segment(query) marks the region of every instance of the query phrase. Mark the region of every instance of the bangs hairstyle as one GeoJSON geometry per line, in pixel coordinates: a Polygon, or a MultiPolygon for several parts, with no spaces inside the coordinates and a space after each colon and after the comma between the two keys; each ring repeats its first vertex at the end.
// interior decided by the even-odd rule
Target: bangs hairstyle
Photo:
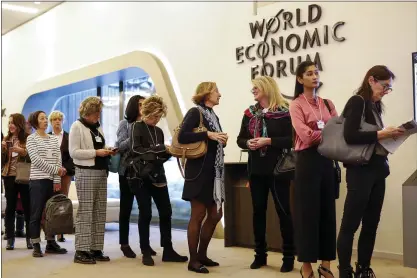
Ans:
{"type": "Polygon", "coordinates": [[[81,102],[79,109],[79,114],[81,118],[83,118],[95,113],[101,112],[102,111],[103,103],[99,97],[91,96],[93,97],[88,97],[81,102]]]}
{"type": "Polygon", "coordinates": [[[289,104],[287,100],[285,100],[281,93],[279,88],[278,85],[274,79],[268,76],[261,76],[252,80],[252,83],[254,87],[256,87],[264,93],[265,93],[268,98],[269,102],[269,109],[284,108],[288,108],[289,104]]]}
{"type": "Polygon", "coordinates": [[[197,86],[196,91],[193,97],[192,98],[193,103],[197,105],[205,104],[204,103],[205,101],[209,95],[217,90],[218,90],[217,86],[215,82],[202,82],[197,86]]]}
{"type": "Polygon", "coordinates": [[[39,125],[38,118],[41,113],[44,113],[45,115],[47,114],[43,111],[42,111],[38,110],[40,111],[36,111],[32,113],[31,113],[28,120],[31,126],[36,130],[38,129],[39,125]]]}
{"type": "Polygon", "coordinates": [[[139,95],[135,95],[130,98],[126,107],[125,113],[125,117],[124,118],[129,122],[127,123],[132,123],[136,121],[137,118],[140,114],[139,105],[139,101],[145,99],[145,97],[139,95]]]}
{"type": "Polygon", "coordinates": [[[163,98],[155,95],[145,99],[142,104],[141,111],[142,118],[145,119],[151,117],[165,117],[167,114],[167,107],[163,100],[163,98]]]}
{"type": "MultiPolygon", "coordinates": [[[[15,126],[16,127],[18,132],[17,136],[20,143],[26,143],[26,139],[28,136],[29,135],[26,131],[26,122],[25,118],[22,114],[18,113],[14,113],[9,116],[9,118],[12,118],[12,122],[15,126]]],[[[9,130],[7,135],[5,138],[6,141],[14,135],[9,130]]]]}
{"type": "Polygon", "coordinates": [[[51,123],[56,119],[61,119],[59,120],[64,121],[65,115],[60,111],[56,110],[52,112],[51,113],[48,118],[49,122],[51,123]]]}

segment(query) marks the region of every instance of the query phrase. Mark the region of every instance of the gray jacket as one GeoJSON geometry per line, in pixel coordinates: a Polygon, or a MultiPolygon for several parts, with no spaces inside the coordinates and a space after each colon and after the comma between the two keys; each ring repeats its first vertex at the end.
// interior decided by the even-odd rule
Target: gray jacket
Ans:
{"type": "Polygon", "coordinates": [[[132,123],[129,124],[126,119],[123,119],[119,124],[117,131],[117,140],[115,144],[115,146],[119,148],[119,152],[121,156],[120,160],[120,164],[118,173],[123,176],[125,173],[126,168],[125,163],[127,157],[131,149],[131,143],[130,138],[132,123]]]}

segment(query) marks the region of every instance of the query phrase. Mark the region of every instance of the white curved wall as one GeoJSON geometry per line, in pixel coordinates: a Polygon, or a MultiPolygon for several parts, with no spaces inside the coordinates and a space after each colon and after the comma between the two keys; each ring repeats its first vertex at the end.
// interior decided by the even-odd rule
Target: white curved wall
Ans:
{"type": "MultiPolygon", "coordinates": [[[[155,54],[168,70],[176,92],[184,98],[186,109],[191,107],[190,99],[198,82],[209,80],[216,81],[223,96],[220,107],[216,108],[224,128],[229,134],[231,141],[226,151],[226,161],[231,162],[239,161],[239,149],[233,143],[238,133],[242,112],[252,101],[249,64],[237,65],[235,61],[235,47],[252,43],[249,28],[249,22],[274,15],[281,7],[293,10],[299,7],[304,10],[309,3],[277,3],[258,9],[258,16],[253,16],[253,3],[76,3],[66,2],[49,12],[2,37],[2,92],[3,106],[7,108],[7,112],[20,111],[26,98],[34,92],[29,90],[38,82],[76,69],[136,50],[147,51],[155,54]]],[[[411,53],[417,50],[417,3],[321,3],[323,15],[319,25],[326,24],[332,25],[341,19],[347,23],[340,31],[346,38],[346,42],[338,44],[333,43],[319,48],[324,68],[321,78],[325,84],[321,93],[334,101],[339,111],[358,85],[367,69],[375,64],[387,64],[398,77],[394,92],[386,98],[387,111],[385,119],[386,124],[399,124],[413,116],[412,98],[411,53]]],[[[417,166],[417,138],[412,138],[391,158],[392,174],[388,180],[385,204],[375,249],[381,253],[402,254],[401,184],[417,166]]],[[[292,93],[295,78],[288,77],[278,81],[282,91],[292,93]]],[[[338,202],[338,221],[341,217],[344,187],[342,197],[338,202]]],[[[304,28],[297,28],[294,32],[303,34],[304,28]]]]}

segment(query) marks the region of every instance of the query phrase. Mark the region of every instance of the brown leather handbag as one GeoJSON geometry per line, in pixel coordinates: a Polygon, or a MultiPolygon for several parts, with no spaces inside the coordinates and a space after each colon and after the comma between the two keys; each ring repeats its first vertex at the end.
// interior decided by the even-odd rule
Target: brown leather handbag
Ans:
{"type": "Polygon", "coordinates": [[[31,164],[30,160],[29,155],[26,155],[23,159],[23,161],[21,160],[16,163],[16,177],[15,182],[19,184],[29,184],[30,178],[31,164]]]}
{"type": "MultiPolygon", "coordinates": [[[[185,178],[184,173],[184,168],[186,163],[186,159],[194,159],[199,158],[203,156],[207,153],[207,141],[201,141],[193,143],[187,144],[183,144],[179,143],[178,138],[180,131],[182,127],[182,122],[175,130],[174,128],[174,133],[172,137],[172,143],[168,150],[171,155],[177,158],[179,168],[183,178],[185,178]]],[[[200,110],[200,122],[198,127],[193,129],[194,134],[195,133],[207,131],[207,129],[203,123],[203,116],[200,110]]],[[[198,176],[194,178],[195,180],[198,176]]]]}

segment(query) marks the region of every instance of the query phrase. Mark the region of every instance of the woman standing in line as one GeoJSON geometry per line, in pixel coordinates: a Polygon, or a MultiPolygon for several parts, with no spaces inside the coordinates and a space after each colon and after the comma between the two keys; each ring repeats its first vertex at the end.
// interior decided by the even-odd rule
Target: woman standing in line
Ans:
{"type": "MultiPolygon", "coordinates": [[[[57,192],[61,190],[61,177],[66,176],[66,169],[62,166],[61,153],[57,137],[47,134],[46,130],[48,126],[48,118],[44,111],[36,111],[30,115],[30,122],[32,126],[36,131],[28,137],[27,142],[28,153],[31,160],[30,183],[30,200],[31,204],[30,227],[31,238],[34,246],[33,257],[44,257],[40,245],[41,240],[40,235],[41,225],[41,221],[45,206],[47,201],[57,192]]],[[[68,253],[66,249],[60,247],[55,240],[55,235],[47,234],[47,243],[45,253],[62,254],[68,253]]]]}
{"type": "Polygon", "coordinates": [[[348,191],[345,202],[343,216],[337,244],[340,278],[348,278],[353,277],[353,270],[351,266],[352,247],[354,235],[361,223],[362,225],[358,245],[358,262],[356,266],[355,277],[359,278],[376,277],[370,266],[379,221],[384,199],[386,182],[386,177],[390,174],[387,156],[388,152],[378,143],[380,139],[395,138],[403,134],[404,129],[393,127],[385,128],[381,117],[382,111],[382,98],[392,91],[392,82],[396,77],[386,66],[378,65],[373,67],[366,73],[361,86],[357,91],[356,95],[350,98],[346,105],[344,112],[345,122],[344,136],[347,144],[376,144],[374,152],[369,162],[365,165],[345,165],[347,169],[346,178],[348,191]],[[365,122],[378,126],[378,131],[365,132],[360,129],[363,112],[365,122]]]}
{"type": "MultiPolygon", "coordinates": [[[[68,196],[72,178],[75,174],[75,167],[72,159],[69,153],[69,134],[65,131],[63,129],[64,114],[59,111],[53,111],[49,116],[49,121],[52,126],[52,131],[49,133],[58,137],[58,142],[60,147],[63,167],[66,169],[66,175],[61,178],[61,188],[60,193],[68,196]]],[[[58,242],[64,242],[66,241],[63,234],[58,236],[58,242]]]]}
{"type": "Polygon", "coordinates": [[[115,151],[106,146],[104,136],[100,126],[99,121],[103,105],[99,97],[87,97],[81,104],[79,110],[80,118],[72,124],[69,136],[69,151],[75,165],[75,182],[79,204],[78,210],[76,215],[75,248],[76,252],[74,258],[74,263],[87,264],[96,264],[96,261],[107,262],[111,259],[103,254],[107,203],[107,181],[109,160],[109,156],[115,154],[115,151]]]}
{"type": "Polygon", "coordinates": [[[172,210],[163,163],[170,159],[170,154],[166,151],[163,130],[156,126],[162,117],[166,116],[167,108],[161,97],[157,96],[152,96],[143,101],[141,109],[142,120],[135,123],[132,127],[132,160],[140,164],[139,168],[141,179],[132,180],[130,185],[135,194],[138,201],[139,211],[139,225],[140,247],[143,255],[142,259],[142,263],[147,266],[154,266],[154,261],[151,254],[150,241],[150,225],[152,218],[152,198],[157,208],[159,216],[161,246],[163,249],[162,261],[167,262],[186,262],[189,258],[180,255],[173,249],[171,224],[172,210]]]}
{"type": "Polygon", "coordinates": [[[187,231],[190,259],[188,270],[198,273],[210,273],[206,267],[220,266],[218,263],[208,258],[207,253],[207,249],[217,224],[222,219],[222,204],[224,200],[224,156],[223,149],[226,145],[228,138],[227,134],[223,132],[218,118],[213,109],[214,106],[218,105],[221,97],[215,82],[203,82],[198,85],[196,92],[192,99],[196,107],[190,109],[184,118],[183,123],[178,138],[179,143],[186,144],[208,140],[208,147],[206,155],[197,159],[189,159],[186,164],[185,169],[185,180],[182,199],[191,202],[191,216],[187,231]],[[193,129],[199,127],[201,114],[204,126],[209,130],[205,132],[193,132],[193,129]],[[206,216],[203,226],[202,223],[206,216]]]}
{"type": "Polygon", "coordinates": [[[6,201],[5,220],[5,230],[7,242],[6,250],[13,250],[15,241],[15,227],[16,207],[18,200],[18,196],[20,193],[20,199],[22,203],[26,225],[26,241],[28,250],[33,248],[30,238],[30,207],[29,184],[15,183],[17,171],[16,167],[18,162],[28,156],[27,155],[26,145],[28,135],[25,128],[25,119],[23,115],[18,113],[10,115],[9,120],[8,133],[2,141],[2,152],[8,153],[7,154],[8,161],[2,167],[2,176],[4,183],[6,201]]]}
{"type": "MultiPolygon", "coordinates": [[[[119,222],[119,242],[121,250],[126,258],[136,258],[136,255],[129,245],[129,232],[130,218],[134,199],[134,195],[131,191],[126,176],[126,161],[131,149],[131,143],[130,139],[132,124],[141,120],[140,109],[142,104],[145,99],[143,96],[135,95],[130,98],[125,111],[125,117],[119,124],[117,131],[117,137],[116,146],[121,156],[119,170],[120,201],[119,222]]],[[[152,256],[156,255],[156,252],[150,247],[152,256]]]]}
{"type": "Polygon", "coordinates": [[[334,277],[330,269],[330,262],[336,258],[336,234],[335,189],[336,183],[333,165],[333,161],[321,156],[316,149],[321,140],[321,132],[328,120],[337,115],[334,104],[328,100],[331,112],[327,109],[323,99],[318,96],[316,90],[319,85],[319,71],[312,61],[304,61],[296,68],[296,81],[294,98],[290,106],[290,113],[293,126],[295,130],[295,149],[297,156],[295,175],[295,185],[294,200],[295,204],[294,223],[298,260],[303,263],[300,273],[302,277],[309,278],[315,277],[311,264],[321,260],[322,262],[318,269],[319,276],[327,278],[334,277]]]}
{"type": "Polygon", "coordinates": [[[253,87],[252,91],[256,103],[245,110],[237,143],[241,149],[249,149],[248,170],[253,210],[253,227],[255,239],[255,261],[250,265],[251,269],[257,269],[267,264],[266,221],[266,215],[269,191],[271,191],[280,223],[281,234],[283,241],[283,264],[280,272],[289,272],[293,270],[294,264],[294,247],[293,228],[290,210],[290,177],[273,176],[274,169],[277,163],[278,157],[282,155],[284,149],[292,149],[292,129],[288,103],[283,97],[274,79],[265,75],[252,80],[253,87]]]}

